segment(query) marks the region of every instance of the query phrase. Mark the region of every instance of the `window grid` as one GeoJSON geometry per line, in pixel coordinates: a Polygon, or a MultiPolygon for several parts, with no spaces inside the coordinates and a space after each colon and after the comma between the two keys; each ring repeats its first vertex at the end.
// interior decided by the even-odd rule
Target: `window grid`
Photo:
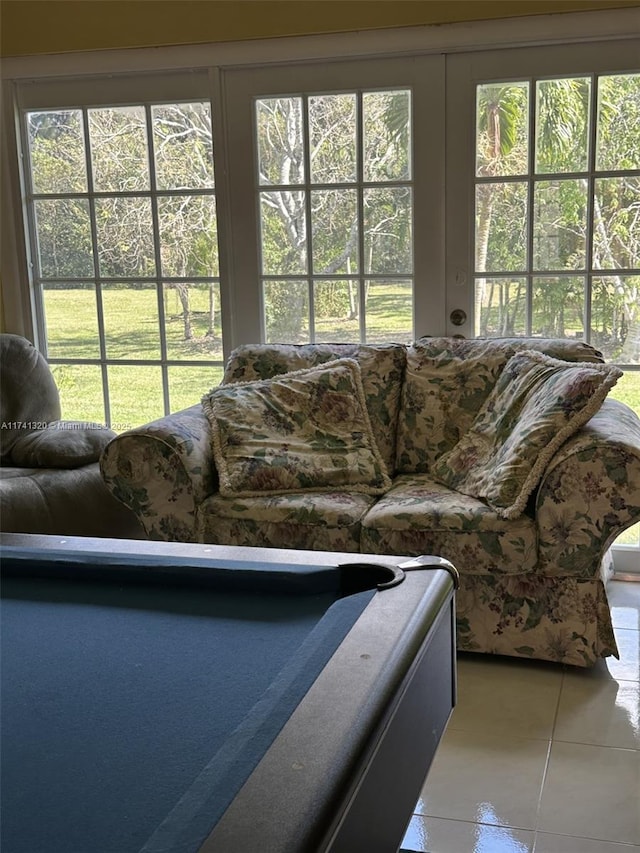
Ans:
{"type": "Polygon", "coordinates": [[[165,288],[177,285],[220,285],[220,275],[168,275],[163,270],[159,201],[169,198],[211,198],[215,209],[216,186],[190,186],[175,188],[159,188],[156,174],[155,139],[152,110],[154,106],[183,107],[199,104],[211,110],[207,101],[151,101],[133,105],[143,107],[146,137],[146,166],[150,188],[135,190],[96,190],[92,157],[89,105],[38,109],[32,107],[22,112],[23,150],[27,167],[25,174],[28,228],[33,271],[32,282],[39,333],[45,355],[52,367],[86,366],[100,369],[104,422],[117,429],[133,426],[113,410],[113,382],[108,369],[122,367],[156,368],[160,373],[162,408],[156,416],[167,415],[176,406],[172,404],[172,389],[179,395],[178,385],[170,380],[170,368],[180,368],[182,377],[189,368],[218,368],[211,375],[210,386],[215,385],[224,364],[221,356],[210,358],[205,351],[200,357],[170,357],[168,352],[165,309],[165,288]],[[86,191],[35,191],[31,146],[29,142],[29,116],[40,114],[80,112],[86,181],[86,191]],[[105,275],[101,269],[96,203],[106,199],[149,199],[152,228],[154,274],[118,275],[105,275]],[[43,272],[40,252],[41,240],[36,211],[38,201],[81,200],[88,204],[93,275],[50,275],[43,272]],[[104,287],[109,284],[126,285],[153,285],[157,314],[156,331],[159,355],[153,358],[142,356],[114,357],[109,356],[104,303],[104,287]],[[77,286],[87,285],[94,288],[98,353],[95,357],[48,352],[47,320],[44,297],[44,287],[55,284],[77,286]],[[114,423],[115,416],[121,423],[114,423]]]}
{"type": "MultiPolygon", "coordinates": [[[[640,267],[594,267],[594,232],[596,180],[625,177],[640,177],[640,169],[597,169],[596,157],[597,149],[599,80],[607,74],[579,74],[580,79],[590,79],[589,106],[587,117],[587,161],[585,171],[562,171],[550,172],[536,171],[537,84],[546,81],[569,79],[564,76],[519,78],[507,81],[488,81],[478,84],[478,89],[486,84],[519,85],[525,84],[528,88],[528,111],[526,124],[528,135],[527,172],[507,175],[475,175],[475,187],[490,184],[504,185],[526,183],[526,263],[524,267],[509,270],[489,268],[483,271],[477,269],[477,256],[474,250],[474,282],[476,311],[475,334],[481,334],[480,320],[481,310],[478,300],[478,283],[489,279],[501,281],[524,279],[526,283],[526,312],[524,329],[516,334],[535,335],[533,327],[534,311],[534,286],[536,281],[544,278],[573,279],[582,278],[584,287],[583,330],[581,336],[589,343],[592,339],[593,279],[640,275],[640,267]],[[564,267],[535,269],[535,236],[534,218],[536,186],[545,182],[579,180],[586,182],[585,235],[585,264],[572,270],[564,267]]],[[[625,370],[640,371],[640,364],[623,363],[625,370]]],[[[478,114],[474,123],[478,127],[478,114]]],[[[479,106],[476,97],[476,112],[479,106]]]]}
{"type": "MultiPolygon", "coordinates": [[[[315,285],[320,282],[353,283],[357,289],[358,309],[358,336],[339,337],[343,342],[372,341],[372,336],[367,334],[366,296],[368,283],[378,284],[408,282],[412,294],[414,285],[413,261],[409,269],[390,273],[367,272],[365,259],[366,249],[365,218],[365,191],[371,189],[407,188],[411,194],[410,228],[413,235],[413,178],[410,170],[408,179],[380,180],[364,180],[364,137],[363,94],[385,93],[384,89],[343,92],[330,92],[329,95],[353,94],[355,98],[355,127],[356,173],[353,181],[322,182],[312,180],[311,141],[309,114],[309,102],[317,93],[305,93],[297,96],[301,101],[304,180],[293,184],[262,184],[257,180],[257,220],[262,223],[262,196],[272,192],[304,192],[306,269],[293,273],[265,273],[263,237],[259,237],[261,245],[260,266],[262,309],[262,334],[264,340],[270,340],[266,312],[265,286],[272,282],[305,282],[308,302],[308,335],[302,342],[314,342],[328,339],[318,334],[317,303],[315,296],[315,285]],[[312,191],[357,191],[357,245],[358,273],[344,271],[333,273],[317,272],[314,268],[314,246],[312,200],[312,191]]],[[[263,99],[256,98],[254,102],[254,115],[258,124],[258,106],[263,99]]],[[[412,145],[409,141],[408,170],[412,169],[412,145]]],[[[406,337],[411,337],[413,326],[413,308],[412,304],[410,325],[406,337]]],[[[260,171],[258,146],[256,146],[256,173],[260,171]]],[[[408,123],[411,128],[411,102],[410,100],[408,123]]],[[[265,100],[277,99],[279,96],[271,96],[265,100]]]]}

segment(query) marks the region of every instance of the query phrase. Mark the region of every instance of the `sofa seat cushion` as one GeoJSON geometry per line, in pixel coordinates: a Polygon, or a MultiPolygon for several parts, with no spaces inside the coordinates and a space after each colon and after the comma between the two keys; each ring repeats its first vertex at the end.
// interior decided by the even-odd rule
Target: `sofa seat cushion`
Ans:
{"type": "Polygon", "coordinates": [[[377,446],[390,474],[394,473],[397,423],[406,359],[406,346],[399,344],[317,344],[304,345],[272,344],[243,345],[235,349],[228,359],[222,383],[254,381],[308,368],[336,359],[347,358],[355,359],[359,363],[367,408],[377,446]]]}
{"type": "Polygon", "coordinates": [[[374,497],[359,493],[336,492],[311,492],[243,498],[222,496],[218,493],[207,498],[198,508],[197,521],[197,541],[213,544],[354,552],[359,552],[361,524],[363,518],[375,502],[374,497]]]}
{"type": "Polygon", "coordinates": [[[118,501],[109,491],[101,478],[98,462],[74,469],[26,468],[11,466],[0,466],[0,519],[3,532],[36,534],[127,538],[134,539],[144,538],[144,533],[134,513],[118,501]]]}
{"type": "Polygon", "coordinates": [[[390,553],[411,555],[430,554],[441,556],[453,562],[462,574],[480,574],[494,572],[522,574],[533,569],[537,560],[537,538],[534,520],[525,514],[514,520],[505,520],[480,500],[456,492],[424,475],[402,475],[395,478],[393,488],[376,502],[362,522],[361,549],[364,553],[390,553]]]}

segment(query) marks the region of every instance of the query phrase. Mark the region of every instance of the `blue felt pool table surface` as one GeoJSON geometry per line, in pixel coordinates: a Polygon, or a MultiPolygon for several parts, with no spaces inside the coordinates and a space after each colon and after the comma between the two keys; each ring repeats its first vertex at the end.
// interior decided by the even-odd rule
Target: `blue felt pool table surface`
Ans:
{"type": "Polygon", "coordinates": [[[139,553],[117,554],[91,549],[27,548],[3,540],[2,555],[1,683],[2,723],[2,853],[158,853],[162,851],[193,853],[206,847],[207,839],[350,631],[377,596],[393,596],[394,590],[376,591],[376,581],[345,591],[336,562],[296,563],[295,552],[282,552],[278,562],[220,555],[139,553]]]}

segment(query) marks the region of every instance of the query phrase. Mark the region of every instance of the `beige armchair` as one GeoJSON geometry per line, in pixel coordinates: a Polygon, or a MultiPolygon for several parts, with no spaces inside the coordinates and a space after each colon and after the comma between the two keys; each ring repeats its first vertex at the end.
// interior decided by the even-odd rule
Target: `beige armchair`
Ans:
{"type": "Polygon", "coordinates": [[[47,362],[35,347],[25,338],[10,334],[0,334],[0,529],[5,532],[141,538],[145,535],[134,514],[113,498],[102,481],[98,465],[101,451],[116,434],[102,425],[62,420],[59,392],[47,362]]]}

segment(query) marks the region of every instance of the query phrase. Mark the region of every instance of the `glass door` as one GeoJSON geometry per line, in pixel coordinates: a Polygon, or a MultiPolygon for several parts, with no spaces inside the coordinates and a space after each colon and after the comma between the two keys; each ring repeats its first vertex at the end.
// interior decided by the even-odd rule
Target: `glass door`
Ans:
{"type": "Polygon", "coordinates": [[[443,59],[434,57],[417,59],[348,62],[230,71],[225,76],[230,210],[227,217],[232,247],[231,301],[234,306],[234,339],[297,342],[320,341],[409,341],[414,335],[440,332],[445,315],[442,285],[444,128],[442,121],[443,59]]]}

